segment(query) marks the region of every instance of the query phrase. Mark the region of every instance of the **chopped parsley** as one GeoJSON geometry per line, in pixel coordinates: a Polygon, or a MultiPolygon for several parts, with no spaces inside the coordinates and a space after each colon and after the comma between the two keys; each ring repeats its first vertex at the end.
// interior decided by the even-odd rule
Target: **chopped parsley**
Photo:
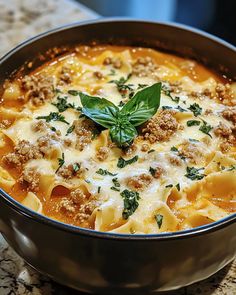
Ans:
{"type": "Polygon", "coordinates": [[[122,101],[120,101],[118,105],[118,107],[122,107],[126,104],[122,101]]]}
{"type": "Polygon", "coordinates": [[[50,129],[54,132],[56,132],[57,131],[55,127],[52,126],[50,129]]]}
{"type": "Polygon", "coordinates": [[[189,141],[192,142],[196,143],[200,141],[196,139],[189,138],[189,141]]]}
{"type": "Polygon", "coordinates": [[[101,186],[99,186],[97,191],[98,193],[99,194],[101,190],[101,186]]]}
{"type": "Polygon", "coordinates": [[[80,170],[80,166],[81,167],[79,163],[75,163],[71,166],[73,167],[73,172],[76,173],[80,170]]]}
{"type": "Polygon", "coordinates": [[[203,168],[187,167],[186,170],[187,173],[184,175],[188,178],[192,180],[200,180],[205,177],[205,174],[202,174],[199,172],[205,168],[203,168]]]}
{"type": "Polygon", "coordinates": [[[75,90],[68,90],[68,94],[69,94],[73,96],[78,96],[79,95],[79,91],[75,90]]]}
{"type": "Polygon", "coordinates": [[[66,136],[73,132],[75,128],[75,125],[72,125],[67,129],[66,136]]]}
{"type": "Polygon", "coordinates": [[[152,167],[150,167],[149,170],[150,174],[154,177],[157,171],[158,170],[152,167]]]}
{"type": "Polygon", "coordinates": [[[177,185],[176,183],[176,187],[179,192],[180,190],[180,184],[178,183],[177,185]]]}
{"type": "Polygon", "coordinates": [[[114,83],[115,85],[116,83],[117,89],[122,96],[123,97],[127,96],[126,95],[126,92],[129,91],[133,91],[133,84],[126,84],[127,82],[131,76],[131,74],[129,74],[126,78],[122,77],[118,80],[112,80],[108,82],[110,83],[114,83]]]}
{"type": "Polygon", "coordinates": [[[196,120],[188,120],[186,124],[187,124],[188,127],[194,126],[198,126],[202,123],[200,121],[196,120]]]}
{"type": "Polygon", "coordinates": [[[104,176],[108,175],[112,176],[116,176],[118,174],[114,174],[105,169],[99,168],[100,169],[96,171],[96,173],[104,176]]]}
{"type": "Polygon", "coordinates": [[[153,153],[151,152],[156,152],[154,151],[156,150],[152,149],[148,151],[148,154],[153,153]]]}
{"type": "Polygon", "coordinates": [[[133,163],[137,161],[138,160],[138,156],[137,155],[132,158],[127,160],[123,159],[125,158],[120,157],[118,160],[117,167],[120,168],[124,168],[124,167],[133,163]]]}
{"type": "Polygon", "coordinates": [[[191,105],[190,106],[188,109],[193,112],[193,113],[196,118],[199,114],[200,116],[202,112],[202,108],[198,105],[200,104],[195,103],[191,105]]]}
{"type": "Polygon", "coordinates": [[[109,74],[107,75],[111,76],[114,76],[116,73],[117,72],[113,69],[111,69],[109,74]]]}
{"type": "Polygon", "coordinates": [[[57,173],[60,168],[64,165],[65,161],[64,157],[64,153],[62,153],[62,158],[58,158],[58,165],[59,165],[55,173],[57,173]]]}
{"type": "Polygon", "coordinates": [[[170,185],[166,185],[165,188],[172,188],[173,186],[173,184],[168,184],[170,185]]]}
{"type": "Polygon", "coordinates": [[[59,121],[65,123],[69,125],[69,122],[66,121],[64,116],[56,112],[49,112],[51,113],[47,116],[40,116],[35,119],[43,119],[47,121],[45,122],[55,121],[59,121]]]}
{"type": "Polygon", "coordinates": [[[155,219],[159,228],[160,229],[162,225],[163,219],[163,215],[159,214],[156,214],[155,217],[155,219]]]}
{"type": "Polygon", "coordinates": [[[162,85],[162,90],[166,96],[167,96],[173,101],[177,103],[179,103],[180,98],[176,96],[177,97],[173,97],[171,94],[171,90],[165,85],[162,85]]]}
{"type": "Polygon", "coordinates": [[[114,178],[112,179],[113,185],[110,189],[116,191],[120,191],[120,184],[118,180],[118,178],[114,178]]]}
{"type": "Polygon", "coordinates": [[[148,84],[138,84],[138,86],[137,90],[142,89],[148,86],[148,84]]]}
{"type": "Polygon", "coordinates": [[[212,138],[212,136],[209,132],[214,128],[205,121],[204,120],[202,125],[199,129],[200,131],[206,134],[212,138]]]}
{"type": "Polygon", "coordinates": [[[183,160],[185,160],[186,157],[178,150],[179,149],[174,146],[172,146],[170,150],[173,152],[176,152],[179,157],[183,160]]]}
{"type": "Polygon", "coordinates": [[[140,198],[139,194],[138,192],[130,191],[126,189],[120,193],[124,201],[124,208],[122,214],[123,219],[127,219],[135,212],[139,205],[138,201],[140,198]]]}
{"type": "Polygon", "coordinates": [[[68,103],[67,100],[68,97],[67,96],[63,97],[58,96],[57,99],[57,103],[53,103],[51,104],[55,106],[55,108],[56,106],[59,112],[63,112],[69,108],[71,108],[81,112],[82,110],[82,108],[78,106],[77,108],[74,103],[68,103]]]}
{"type": "Polygon", "coordinates": [[[178,148],[177,148],[174,146],[172,146],[171,149],[171,151],[176,152],[178,152],[178,148]]]}
{"type": "Polygon", "coordinates": [[[57,101],[56,103],[52,103],[53,106],[54,104],[55,108],[56,106],[59,112],[63,112],[69,108],[74,108],[74,105],[68,104],[67,101],[67,97],[59,97],[61,96],[57,97],[57,101]]]}
{"type": "Polygon", "coordinates": [[[178,106],[174,108],[175,107],[167,106],[162,106],[162,109],[165,110],[171,109],[176,110],[178,110],[180,112],[186,112],[186,109],[183,108],[178,105],[178,106]]]}

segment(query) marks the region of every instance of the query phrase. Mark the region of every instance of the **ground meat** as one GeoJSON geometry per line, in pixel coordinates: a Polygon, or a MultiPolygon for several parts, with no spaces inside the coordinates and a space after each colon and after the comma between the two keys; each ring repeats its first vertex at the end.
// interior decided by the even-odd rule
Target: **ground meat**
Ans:
{"type": "Polygon", "coordinates": [[[91,143],[93,138],[93,134],[95,133],[96,129],[94,124],[93,121],[89,120],[90,119],[86,119],[82,121],[77,120],[73,123],[75,127],[74,131],[77,136],[76,144],[76,148],[81,151],[89,144],[91,143]]]}
{"type": "Polygon", "coordinates": [[[27,186],[27,190],[30,191],[36,192],[39,190],[40,174],[35,168],[25,168],[23,172],[20,178],[19,177],[19,182],[22,184],[27,186]]]}
{"type": "Polygon", "coordinates": [[[226,119],[233,122],[235,125],[236,123],[236,107],[231,107],[230,109],[230,107],[226,109],[222,112],[222,116],[226,119]]]}
{"type": "Polygon", "coordinates": [[[106,65],[112,65],[114,68],[119,69],[121,68],[123,64],[120,58],[114,58],[108,57],[104,59],[103,64],[106,65]]]}
{"type": "Polygon", "coordinates": [[[137,147],[133,142],[130,146],[124,149],[123,150],[124,155],[129,156],[135,153],[137,149],[137,147]]]}
{"type": "Polygon", "coordinates": [[[54,149],[55,151],[56,146],[60,141],[60,139],[56,133],[51,133],[53,134],[49,134],[39,137],[37,140],[37,144],[39,151],[45,155],[49,155],[54,149]]]}
{"type": "Polygon", "coordinates": [[[53,81],[52,77],[46,77],[45,75],[39,74],[41,75],[34,75],[26,76],[22,79],[21,84],[22,89],[26,91],[27,93],[27,97],[35,106],[39,106],[43,104],[44,104],[45,101],[50,100],[53,98],[54,94],[53,81]]]}
{"type": "Polygon", "coordinates": [[[174,153],[172,156],[172,154],[168,156],[168,159],[171,164],[176,166],[180,166],[182,164],[182,160],[181,159],[178,155],[174,155],[174,153]]]}
{"type": "Polygon", "coordinates": [[[225,141],[221,143],[220,144],[219,146],[222,153],[226,153],[230,151],[232,145],[226,141],[225,141]]]}
{"type": "Polygon", "coordinates": [[[174,112],[170,110],[162,110],[156,117],[152,118],[149,120],[147,122],[141,130],[142,136],[143,134],[143,139],[148,140],[149,140],[150,143],[154,143],[158,141],[166,141],[177,131],[178,127],[178,123],[174,116],[174,112]]]}
{"type": "Polygon", "coordinates": [[[67,138],[63,140],[63,142],[66,147],[70,147],[73,143],[73,141],[71,139],[67,138]]]}
{"type": "Polygon", "coordinates": [[[182,157],[187,158],[191,161],[190,162],[195,164],[197,163],[197,159],[201,157],[202,156],[202,152],[201,152],[196,144],[191,143],[187,141],[181,146],[181,147],[179,151],[179,156],[182,157]]]}
{"type": "Polygon", "coordinates": [[[110,149],[108,147],[104,146],[102,147],[100,147],[97,152],[96,154],[96,158],[100,161],[103,161],[107,159],[109,154],[110,149]]]}
{"type": "Polygon", "coordinates": [[[209,115],[213,114],[213,111],[210,109],[206,109],[205,111],[205,115],[209,115]]]}
{"type": "Polygon", "coordinates": [[[64,178],[64,179],[68,180],[74,177],[81,177],[84,171],[84,168],[81,168],[79,164],[76,163],[75,166],[73,164],[69,164],[68,166],[63,166],[58,170],[57,174],[64,178]],[[78,171],[75,171],[75,167],[76,167],[76,170],[78,171]]]}
{"type": "Polygon", "coordinates": [[[139,57],[135,63],[133,64],[132,71],[133,74],[140,77],[144,77],[148,76],[153,75],[153,74],[158,68],[157,64],[155,63],[151,57],[139,57]]]}
{"type": "Polygon", "coordinates": [[[32,159],[39,159],[43,157],[43,153],[41,152],[37,146],[33,145],[28,141],[24,140],[21,140],[14,148],[14,152],[8,154],[3,157],[3,160],[6,164],[11,165],[18,167],[21,167],[21,165],[32,159]]]}
{"type": "Polygon", "coordinates": [[[232,136],[232,132],[231,128],[225,125],[224,123],[220,122],[218,126],[216,128],[215,126],[214,132],[216,136],[219,136],[224,138],[228,138],[232,136]]]}
{"type": "Polygon", "coordinates": [[[46,132],[50,126],[48,123],[43,120],[39,120],[36,122],[32,123],[31,127],[34,132],[46,132]]]}
{"type": "Polygon", "coordinates": [[[93,75],[98,79],[102,79],[103,78],[103,74],[101,72],[97,71],[96,71],[92,73],[94,74],[93,75]]]}
{"type": "Polygon", "coordinates": [[[88,197],[82,190],[78,188],[70,193],[70,196],[62,198],[58,209],[68,216],[73,217],[81,223],[87,222],[87,221],[96,207],[100,204],[96,197],[92,195],[88,197]]]}
{"type": "Polygon", "coordinates": [[[72,81],[73,69],[72,71],[69,67],[63,66],[60,72],[59,79],[59,85],[69,84],[73,82],[72,81]]]}
{"type": "Polygon", "coordinates": [[[236,128],[235,126],[231,127],[226,126],[226,125],[221,122],[220,123],[214,130],[215,135],[220,137],[223,138],[224,142],[220,144],[221,151],[224,152],[228,151],[230,148],[230,146],[234,145],[236,142],[236,128]]]}
{"type": "Polygon", "coordinates": [[[164,173],[164,169],[162,167],[158,166],[154,168],[153,169],[152,176],[157,179],[159,179],[162,175],[164,173]]]}
{"type": "Polygon", "coordinates": [[[5,119],[1,121],[0,124],[0,129],[4,129],[9,127],[11,125],[11,121],[10,121],[6,119],[5,119]]]}
{"type": "Polygon", "coordinates": [[[142,143],[141,150],[142,152],[146,152],[150,150],[150,148],[148,144],[144,143],[143,145],[142,143]]]}
{"type": "Polygon", "coordinates": [[[216,87],[215,87],[214,91],[210,91],[207,87],[201,94],[211,98],[212,99],[219,100],[226,105],[233,105],[236,103],[234,97],[233,93],[231,89],[230,84],[226,83],[228,84],[217,83],[216,87]]]}
{"type": "Polygon", "coordinates": [[[127,186],[131,188],[133,190],[141,191],[145,189],[149,186],[152,181],[152,176],[148,174],[143,173],[143,174],[135,176],[129,177],[127,180],[127,186]]]}

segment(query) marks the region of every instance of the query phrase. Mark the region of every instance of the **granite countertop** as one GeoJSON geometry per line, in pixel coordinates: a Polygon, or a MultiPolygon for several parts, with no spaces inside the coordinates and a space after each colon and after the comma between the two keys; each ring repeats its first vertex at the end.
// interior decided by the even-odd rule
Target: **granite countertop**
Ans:
{"type": "MultiPolygon", "coordinates": [[[[47,30],[64,24],[98,17],[97,14],[71,0],[0,0],[0,57],[13,47],[28,38],[47,30]]],[[[9,247],[0,234],[0,295],[83,295],[81,293],[62,286],[41,275],[24,263],[22,259],[9,247]]],[[[236,261],[235,261],[207,280],[168,294],[173,295],[193,295],[197,294],[218,295],[236,295],[236,261]]]]}

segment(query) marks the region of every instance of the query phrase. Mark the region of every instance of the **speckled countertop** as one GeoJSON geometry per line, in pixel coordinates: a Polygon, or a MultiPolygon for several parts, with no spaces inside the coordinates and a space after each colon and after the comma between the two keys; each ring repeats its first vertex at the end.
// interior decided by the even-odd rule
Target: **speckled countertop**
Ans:
{"type": "MultiPolygon", "coordinates": [[[[70,0],[0,0],[0,57],[14,46],[26,39],[47,30],[64,24],[82,20],[97,18],[96,14],[79,5],[75,2],[70,0]]],[[[0,295],[82,295],[82,293],[64,287],[39,274],[24,263],[22,259],[11,249],[0,235],[0,295]]],[[[177,291],[168,293],[170,295],[193,295],[197,294],[214,295],[236,295],[236,260],[209,279],[177,291]]]]}

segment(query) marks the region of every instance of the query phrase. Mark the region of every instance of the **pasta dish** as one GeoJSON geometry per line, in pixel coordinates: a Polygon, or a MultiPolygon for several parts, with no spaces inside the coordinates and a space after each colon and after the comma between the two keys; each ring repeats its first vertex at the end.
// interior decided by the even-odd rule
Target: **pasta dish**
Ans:
{"type": "Polygon", "coordinates": [[[0,187],[25,206],[41,214],[62,222],[94,230],[127,234],[146,234],[179,231],[207,224],[221,219],[236,212],[236,83],[219,75],[195,61],[147,48],[103,45],[75,47],[73,52],[52,60],[28,74],[4,81],[4,90],[0,102],[0,187]]]}

